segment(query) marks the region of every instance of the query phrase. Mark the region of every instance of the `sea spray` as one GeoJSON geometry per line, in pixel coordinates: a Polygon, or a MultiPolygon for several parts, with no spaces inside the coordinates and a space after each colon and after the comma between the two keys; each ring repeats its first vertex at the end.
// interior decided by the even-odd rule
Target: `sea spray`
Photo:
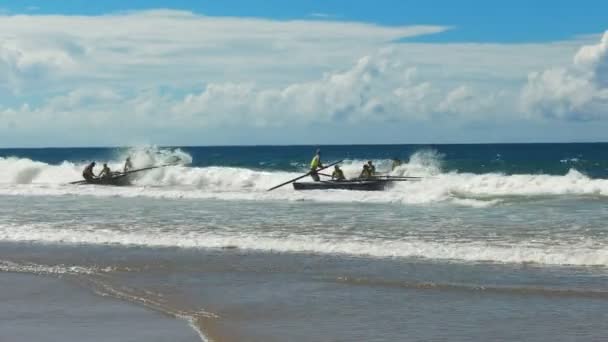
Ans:
{"type": "MultiPolygon", "coordinates": [[[[341,202],[424,204],[447,202],[465,206],[482,207],[496,205],[517,197],[570,196],[608,196],[608,180],[591,178],[573,168],[563,175],[535,174],[474,173],[443,169],[445,155],[431,149],[424,149],[411,154],[410,159],[391,171],[391,159],[373,159],[379,172],[388,172],[392,175],[423,177],[417,181],[395,182],[384,192],[324,191],[298,192],[287,186],[270,193],[264,191],[270,187],[296,177],[306,172],[305,168],[297,172],[272,169],[261,170],[251,168],[220,166],[197,167],[184,165],[192,162],[196,165],[191,156],[182,150],[151,147],[145,147],[120,151],[109,163],[111,170],[121,170],[125,157],[130,156],[137,168],[177,161],[181,164],[135,174],[132,187],[73,186],[65,184],[81,178],[81,171],[88,161],[82,162],[64,161],[58,164],[49,164],[25,158],[11,157],[0,158],[0,194],[21,195],[78,195],[135,197],[240,200],[269,200],[341,202]]],[[[357,177],[366,159],[350,159],[343,162],[342,166],[347,178],[357,177]]],[[[306,178],[300,181],[312,181],[306,178]]]]}

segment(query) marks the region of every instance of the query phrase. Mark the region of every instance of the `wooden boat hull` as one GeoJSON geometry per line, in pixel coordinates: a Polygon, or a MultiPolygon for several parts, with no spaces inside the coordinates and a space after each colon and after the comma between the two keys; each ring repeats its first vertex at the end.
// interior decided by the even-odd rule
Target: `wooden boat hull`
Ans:
{"type": "Polygon", "coordinates": [[[368,191],[380,191],[385,189],[390,182],[390,180],[362,180],[350,181],[330,181],[308,182],[296,182],[292,183],[295,190],[345,190],[368,191]]]}
{"type": "Polygon", "coordinates": [[[111,177],[105,178],[98,178],[87,180],[86,179],[86,184],[102,185],[119,186],[126,186],[131,184],[129,174],[119,174],[111,177]]]}

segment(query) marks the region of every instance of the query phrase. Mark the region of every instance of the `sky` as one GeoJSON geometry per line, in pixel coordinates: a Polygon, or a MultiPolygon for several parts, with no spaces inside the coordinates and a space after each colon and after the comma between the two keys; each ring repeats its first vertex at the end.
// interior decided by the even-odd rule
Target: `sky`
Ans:
{"type": "Polygon", "coordinates": [[[608,141],[608,20],[608,1],[520,1],[496,2],[472,0],[382,1],[166,1],[160,0],[136,1],[8,1],[0,2],[0,147],[116,146],[149,144],[166,145],[244,145],[426,143],[561,142],[608,141]]]}

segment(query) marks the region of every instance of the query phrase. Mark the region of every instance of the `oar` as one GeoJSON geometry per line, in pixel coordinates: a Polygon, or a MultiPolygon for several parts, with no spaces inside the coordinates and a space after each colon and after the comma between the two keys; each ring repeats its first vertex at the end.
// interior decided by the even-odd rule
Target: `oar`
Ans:
{"type": "Polygon", "coordinates": [[[377,175],[379,176],[374,176],[378,178],[397,179],[417,179],[428,178],[428,177],[410,176],[399,176],[381,175],[377,175]]]}
{"type": "Polygon", "coordinates": [[[420,178],[386,178],[382,179],[379,180],[381,180],[389,182],[414,182],[421,181],[424,179],[420,178]]]}
{"type": "Polygon", "coordinates": [[[171,164],[166,164],[154,166],[143,168],[132,170],[120,173],[122,175],[130,174],[132,173],[149,170],[153,169],[160,168],[164,167],[178,165],[175,163],[171,164]]]}
{"type": "MultiPolygon", "coordinates": [[[[267,191],[271,191],[281,187],[288,184],[292,183],[298,180],[308,176],[310,175],[312,171],[310,171],[303,175],[283,183],[273,187],[267,190],[267,191]]],[[[315,171],[317,171],[317,172],[328,168],[337,164],[341,163],[344,160],[340,160],[340,161],[335,162],[325,166],[315,171]]]]}

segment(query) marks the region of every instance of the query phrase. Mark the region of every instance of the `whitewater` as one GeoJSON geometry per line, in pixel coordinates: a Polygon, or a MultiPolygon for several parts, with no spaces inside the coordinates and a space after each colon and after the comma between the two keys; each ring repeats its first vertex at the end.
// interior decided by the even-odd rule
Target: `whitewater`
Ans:
{"type": "MultiPolygon", "coordinates": [[[[489,206],[522,198],[570,195],[608,197],[608,180],[592,178],[574,168],[569,169],[565,175],[533,174],[508,174],[496,172],[480,174],[441,169],[441,154],[426,150],[415,152],[405,163],[394,170],[390,170],[391,159],[373,159],[379,171],[387,171],[388,175],[422,177],[420,181],[398,182],[384,192],[330,191],[296,192],[289,186],[267,193],[268,188],[299,176],[307,171],[303,166],[298,172],[280,170],[223,166],[192,166],[192,156],[179,149],[156,149],[152,154],[149,149],[134,149],[107,163],[112,170],[120,170],[125,156],[131,156],[136,167],[147,167],[177,160],[182,164],[141,173],[135,178],[132,187],[79,186],[66,184],[81,179],[81,173],[88,162],[63,161],[57,165],[19,157],[0,157],[0,195],[44,195],[55,196],[66,195],[144,197],[171,199],[187,198],[193,199],[244,200],[271,200],[341,202],[357,202],[423,204],[445,202],[468,206],[489,206]]],[[[348,179],[356,177],[366,160],[346,159],[342,166],[348,179]]]]}

